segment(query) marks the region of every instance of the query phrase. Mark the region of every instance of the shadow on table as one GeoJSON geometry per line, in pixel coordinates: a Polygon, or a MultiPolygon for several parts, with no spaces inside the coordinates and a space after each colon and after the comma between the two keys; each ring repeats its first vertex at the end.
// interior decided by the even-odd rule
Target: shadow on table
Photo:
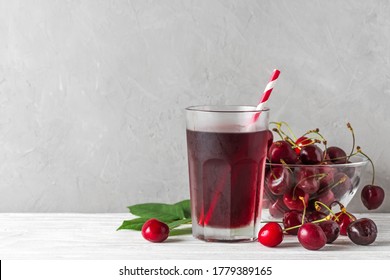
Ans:
{"type": "Polygon", "coordinates": [[[176,237],[172,238],[169,238],[163,242],[166,243],[177,243],[184,242],[188,242],[188,240],[183,239],[179,237],[174,236],[176,237]]]}
{"type": "Polygon", "coordinates": [[[354,246],[367,247],[365,248],[372,247],[379,247],[390,246],[390,241],[380,240],[382,241],[375,241],[374,243],[367,245],[358,245],[349,240],[336,240],[334,243],[330,244],[326,244],[326,246],[320,250],[329,251],[340,251],[344,250],[349,247],[354,246]]]}

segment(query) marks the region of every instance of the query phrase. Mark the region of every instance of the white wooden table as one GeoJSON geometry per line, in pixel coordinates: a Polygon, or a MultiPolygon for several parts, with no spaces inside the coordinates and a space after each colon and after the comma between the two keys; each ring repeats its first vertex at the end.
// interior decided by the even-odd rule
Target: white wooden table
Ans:
{"type": "Polygon", "coordinates": [[[267,248],[257,242],[243,243],[210,243],[197,240],[190,235],[170,237],[165,243],[151,243],[143,239],[140,232],[126,230],[120,231],[115,231],[123,220],[133,218],[130,214],[123,213],[117,214],[9,214],[1,213],[0,218],[0,259],[46,259],[105,260],[110,259],[114,260],[135,259],[145,260],[158,259],[255,259],[263,260],[296,259],[390,259],[390,214],[366,214],[356,215],[360,217],[369,217],[377,223],[379,233],[376,241],[368,246],[361,246],[355,245],[345,236],[339,237],[334,244],[329,245],[318,251],[309,251],[300,246],[295,236],[287,236],[282,245],[276,248],[267,248]]]}

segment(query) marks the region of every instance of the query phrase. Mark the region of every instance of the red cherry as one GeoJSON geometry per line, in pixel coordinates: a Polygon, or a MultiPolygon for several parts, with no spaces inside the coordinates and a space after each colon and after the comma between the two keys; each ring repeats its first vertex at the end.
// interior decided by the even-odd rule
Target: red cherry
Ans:
{"type": "Polygon", "coordinates": [[[351,223],[348,227],[347,232],[348,236],[351,240],[353,242],[358,245],[368,245],[374,242],[377,236],[378,231],[377,228],[376,224],[370,219],[366,218],[361,218],[351,223]]]}
{"type": "Polygon", "coordinates": [[[302,147],[306,145],[310,145],[312,142],[312,140],[304,136],[302,136],[298,138],[295,142],[295,144],[299,147],[295,148],[295,151],[298,156],[299,155],[301,150],[301,146],[302,147]]]}
{"type": "Polygon", "coordinates": [[[334,175],[334,183],[337,184],[336,186],[332,188],[333,193],[334,193],[336,198],[339,199],[344,195],[352,190],[353,187],[351,179],[344,173],[343,172],[339,172],[334,175]]]}
{"type": "Polygon", "coordinates": [[[299,228],[298,235],[298,239],[302,246],[307,249],[310,250],[316,250],[320,249],[325,246],[327,239],[327,238],[324,232],[319,225],[311,223],[306,223],[299,228]]]}
{"type": "Polygon", "coordinates": [[[296,173],[296,179],[297,183],[296,187],[301,189],[305,192],[309,194],[313,194],[313,193],[317,192],[320,187],[320,176],[317,176],[317,171],[315,168],[307,167],[303,167],[301,168],[296,170],[295,175],[296,173]]]}
{"type": "Polygon", "coordinates": [[[168,225],[158,220],[153,218],[145,222],[142,228],[142,236],[147,240],[151,242],[155,242],[157,243],[165,241],[168,237],[169,233],[169,229],[168,225]]]}
{"type": "Polygon", "coordinates": [[[281,227],[278,223],[274,222],[269,222],[261,228],[258,234],[258,241],[265,246],[270,247],[275,247],[281,243],[283,239],[283,231],[281,227]]]}
{"type": "Polygon", "coordinates": [[[340,235],[346,236],[347,234],[347,229],[350,223],[356,220],[356,217],[349,213],[337,212],[335,215],[332,219],[337,223],[339,224],[340,228],[340,235]]]}
{"type": "Polygon", "coordinates": [[[288,209],[285,205],[282,198],[278,198],[274,203],[269,206],[269,213],[272,217],[277,218],[282,218],[285,212],[289,210],[288,209]]]}
{"type": "Polygon", "coordinates": [[[332,185],[334,182],[334,176],[336,172],[335,168],[332,167],[328,165],[329,164],[325,162],[319,166],[317,170],[318,170],[318,173],[323,174],[326,176],[322,178],[320,180],[320,189],[325,188],[332,185]]]}
{"type": "Polygon", "coordinates": [[[273,143],[269,149],[268,153],[268,157],[272,163],[283,163],[283,161],[288,164],[292,164],[296,163],[298,158],[296,154],[289,143],[286,141],[277,141],[273,143]]]}
{"type": "MultiPolygon", "coordinates": [[[[346,174],[349,178],[353,178],[355,174],[356,168],[352,166],[345,166],[347,167],[340,168],[340,171],[346,174]]],[[[348,164],[352,163],[351,161],[347,161],[348,164]]],[[[359,178],[359,175],[357,175],[357,178],[359,178]]]]}
{"type": "Polygon", "coordinates": [[[298,188],[292,189],[283,195],[283,201],[286,206],[291,210],[294,210],[303,211],[305,207],[305,205],[308,205],[309,194],[304,192],[302,189],[298,188]],[[299,198],[303,197],[305,203],[299,198]]]}
{"type": "Polygon", "coordinates": [[[332,163],[339,164],[347,163],[347,156],[345,152],[345,151],[338,147],[332,146],[334,147],[328,147],[326,151],[326,159],[331,161],[332,163]]]}
{"type": "Polygon", "coordinates": [[[291,178],[290,173],[288,169],[282,166],[275,166],[270,169],[270,170],[266,175],[265,181],[267,184],[267,186],[271,192],[275,195],[281,195],[283,194],[290,188],[291,184],[291,178]]]}
{"type": "Polygon", "coordinates": [[[334,242],[338,237],[340,233],[340,227],[335,221],[329,220],[321,222],[318,224],[324,232],[326,236],[327,240],[326,243],[329,244],[334,242]]]}
{"type": "MultiPolygon", "coordinates": [[[[289,230],[286,231],[287,234],[296,235],[297,235],[298,231],[298,228],[289,229],[287,228],[289,228],[294,227],[302,224],[303,213],[299,211],[291,210],[293,211],[289,211],[285,212],[282,220],[284,228],[289,230]]],[[[303,222],[307,222],[306,217],[303,220],[303,222]]]]}
{"type": "Polygon", "coordinates": [[[316,197],[316,201],[317,200],[328,206],[333,202],[336,200],[335,197],[334,193],[330,190],[326,190],[328,191],[323,192],[316,197]]]}
{"type": "Polygon", "coordinates": [[[309,145],[302,147],[299,158],[303,164],[318,164],[322,162],[323,160],[323,154],[322,150],[316,145],[312,144],[310,145],[309,145]]]}
{"type": "Polygon", "coordinates": [[[362,190],[361,195],[361,199],[363,203],[368,210],[372,210],[376,209],[381,206],[383,202],[385,197],[385,193],[383,189],[379,186],[373,185],[366,185],[362,190]]]}
{"type": "Polygon", "coordinates": [[[327,215],[326,213],[319,211],[315,211],[317,210],[313,211],[309,213],[308,212],[307,218],[308,222],[311,222],[325,218],[327,215]]]}

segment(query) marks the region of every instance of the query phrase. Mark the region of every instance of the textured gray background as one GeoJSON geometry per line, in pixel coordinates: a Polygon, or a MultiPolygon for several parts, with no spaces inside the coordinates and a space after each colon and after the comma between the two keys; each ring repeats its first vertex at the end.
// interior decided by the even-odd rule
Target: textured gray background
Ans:
{"type": "MultiPolygon", "coordinates": [[[[390,120],[388,109],[390,102],[390,7],[389,1],[273,1],[219,1],[215,0],[181,1],[50,1],[0,1],[0,212],[125,212],[127,205],[149,201],[172,202],[189,197],[185,138],[184,107],[197,104],[256,104],[273,68],[279,68],[282,73],[269,103],[272,121],[287,120],[298,134],[318,126],[331,143],[350,149],[351,138],[344,124],[349,120],[354,126],[358,142],[377,164],[377,182],[389,190],[389,152],[390,120]]],[[[351,211],[364,211],[358,196],[353,201],[351,211]]],[[[388,199],[379,211],[390,211],[390,204],[388,199]]],[[[367,171],[367,183],[372,171],[367,171]]]]}

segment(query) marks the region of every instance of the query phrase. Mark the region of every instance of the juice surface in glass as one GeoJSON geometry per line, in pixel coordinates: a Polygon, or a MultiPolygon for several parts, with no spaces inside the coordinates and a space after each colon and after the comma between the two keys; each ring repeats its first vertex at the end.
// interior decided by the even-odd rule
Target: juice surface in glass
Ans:
{"type": "Polygon", "coordinates": [[[260,114],[258,126],[254,124],[252,118],[254,113],[238,108],[229,108],[228,111],[217,112],[213,111],[204,119],[205,115],[192,119],[198,122],[206,121],[206,125],[197,125],[187,121],[187,143],[189,170],[191,205],[192,203],[193,235],[198,238],[209,241],[248,241],[256,239],[260,220],[264,170],[268,135],[266,130],[268,126],[268,111],[264,111],[260,114]]]}

